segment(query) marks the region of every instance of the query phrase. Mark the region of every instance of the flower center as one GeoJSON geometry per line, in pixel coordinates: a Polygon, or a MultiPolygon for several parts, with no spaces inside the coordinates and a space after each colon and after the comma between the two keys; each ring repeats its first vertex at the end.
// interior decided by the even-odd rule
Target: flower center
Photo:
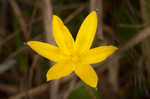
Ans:
{"type": "Polygon", "coordinates": [[[74,62],[72,63],[77,63],[81,62],[81,58],[80,55],[76,54],[72,54],[68,57],[70,57],[70,61],[74,62]]]}
{"type": "Polygon", "coordinates": [[[78,56],[71,56],[71,61],[75,62],[79,62],[80,60],[78,56]]]}

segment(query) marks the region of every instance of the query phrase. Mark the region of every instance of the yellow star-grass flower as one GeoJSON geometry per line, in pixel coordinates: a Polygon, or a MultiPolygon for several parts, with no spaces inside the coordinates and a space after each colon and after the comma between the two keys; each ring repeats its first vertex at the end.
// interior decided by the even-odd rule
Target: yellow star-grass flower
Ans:
{"type": "Polygon", "coordinates": [[[97,63],[102,61],[104,60],[114,52],[118,49],[114,46],[102,46],[90,49],[92,43],[96,32],[97,26],[97,16],[95,10],[88,15],[82,24],[79,30],[75,42],[70,32],[66,26],[65,26],[60,18],[54,15],[53,14],[52,23],[52,30],[54,38],[58,47],[54,46],[50,44],[37,41],[30,41],[26,43],[35,51],[42,56],[48,59],[56,62],[56,64],[49,69],[46,75],[47,79],[47,81],[52,80],[54,80],[67,76],[73,72],[84,82],[88,85],[92,87],[96,87],[97,86],[98,78],[96,73],[90,65],[91,64],[97,63]]]}

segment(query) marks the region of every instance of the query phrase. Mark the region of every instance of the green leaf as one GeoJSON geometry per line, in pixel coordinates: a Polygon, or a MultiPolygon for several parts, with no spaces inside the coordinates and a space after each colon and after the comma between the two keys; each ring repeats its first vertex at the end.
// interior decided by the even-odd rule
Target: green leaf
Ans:
{"type": "Polygon", "coordinates": [[[72,93],[69,95],[68,99],[93,99],[93,96],[95,97],[95,99],[101,99],[101,96],[100,93],[95,88],[88,88],[84,86],[81,86],[72,91],[72,93]],[[88,94],[91,93],[92,95],[88,94]],[[93,96],[92,95],[93,95],[93,96]]]}

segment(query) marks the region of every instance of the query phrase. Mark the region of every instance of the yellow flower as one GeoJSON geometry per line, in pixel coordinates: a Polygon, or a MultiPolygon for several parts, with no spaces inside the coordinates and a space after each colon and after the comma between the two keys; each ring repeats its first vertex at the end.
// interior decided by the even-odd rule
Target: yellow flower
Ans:
{"type": "Polygon", "coordinates": [[[98,78],[96,73],[90,65],[91,64],[97,63],[102,61],[104,60],[114,52],[118,49],[117,48],[113,46],[103,46],[90,49],[92,43],[96,32],[97,26],[97,16],[95,10],[88,15],[82,24],[79,30],[75,42],[70,32],[66,26],[65,26],[60,18],[54,15],[53,14],[52,23],[52,30],[54,38],[58,47],[54,46],[50,44],[37,41],[30,41],[26,43],[35,51],[42,56],[48,59],[56,62],[56,64],[50,68],[46,75],[47,79],[47,81],[52,80],[60,79],[61,78],[67,76],[73,72],[84,82],[88,85],[92,87],[96,87],[97,86],[98,78]]]}

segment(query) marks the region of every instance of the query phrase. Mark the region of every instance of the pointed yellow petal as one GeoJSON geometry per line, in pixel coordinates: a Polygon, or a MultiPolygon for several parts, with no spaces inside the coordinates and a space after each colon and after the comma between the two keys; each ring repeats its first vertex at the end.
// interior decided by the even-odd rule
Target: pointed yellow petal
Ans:
{"type": "Polygon", "coordinates": [[[100,46],[102,47],[97,47],[89,50],[83,54],[82,53],[82,57],[84,57],[83,61],[86,63],[93,64],[100,62],[104,60],[109,56],[113,54],[118,48],[114,46],[100,46]]]}
{"type": "Polygon", "coordinates": [[[53,35],[58,46],[66,52],[71,50],[72,48],[73,50],[74,44],[74,40],[70,32],[66,26],[65,26],[60,18],[54,15],[52,19],[52,27],[53,35]]]}
{"type": "Polygon", "coordinates": [[[89,65],[87,64],[82,64],[84,65],[80,65],[76,66],[75,71],[75,72],[83,82],[84,82],[88,85],[92,87],[96,87],[97,86],[98,78],[96,73],[93,68],[89,65]]]}
{"type": "Polygon", "coordinates": [[[75,43],[75,46],[77,50],[80,50],[80,52],[84,52],[84,51],[89,49],[90,48],[94,38],[96,32],[97,26],[97,16],[95,11],[94,11],[90,13],[86,18],[82,24],[78,32],[75,43]]]}
{"type": "Polygon", "coordinates": [[[64,57],[59,48],[56,47],[47,43],[45,43],[37,41],[30,41],[26,43],[36,52],[40,55],[48,59],[56,62],[62,60],[63,60],[64,57]]]}
{"type": "Polygon", "coordinates": [[[56,64],[50,68],[46,75],[47,79],[47,81],[52,80],[60,79],[61,78],[67,76],[73,72],[74,66],[72,64],[58,63],[56,64]]]}

